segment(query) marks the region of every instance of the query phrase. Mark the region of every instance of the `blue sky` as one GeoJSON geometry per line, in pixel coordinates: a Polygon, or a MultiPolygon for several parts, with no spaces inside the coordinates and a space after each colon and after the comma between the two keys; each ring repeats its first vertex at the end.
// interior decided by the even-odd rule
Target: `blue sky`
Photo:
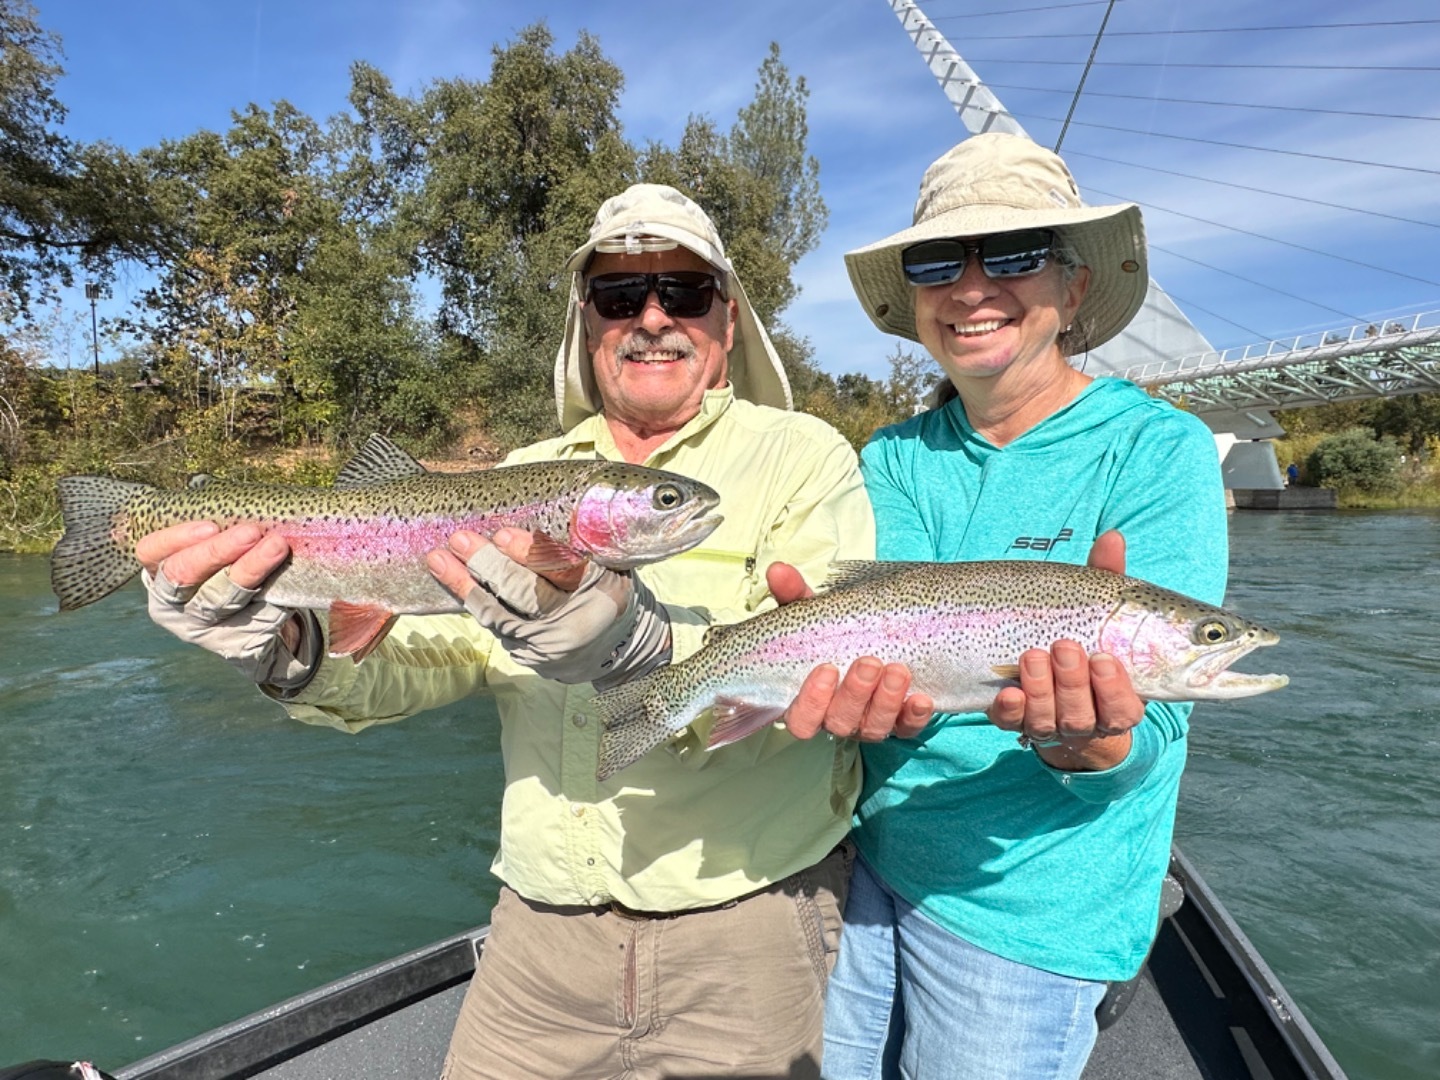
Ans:
{"type": "MultiPolygon", "coordinates": [[[[1440,197],[1440,12],[1422,0],[1215,2],[1118,0],[1062,149],[1089,203],[1135,200],[1144,207],[1152,272],[1217,348],[1440,308],[1440,197]],[[1316,24],[1348,24],[1338,29],[1297,29],[1316,24]]],[[[387,73],[401,91],[418,91],[437,77],[487,78],[492,47],[543,17],[564,50],[587,28],[627,76],[620,117],[630,140],[675,142],[690,113],[707,114],[724,130],[753,93],[756,70],[774,39],[791,71],[809,82],[811,142],[831,220],[821,245],[796,268],[802,294],[784,317],[813,344],[822,369],[884,376],[895,340],[875,331],[854,300],[842,264],[842,253],[908,225],[923,168],[966,134],[885,0],[734,0],[721,6],[650,0],[619,4],[456,0],[38,0],[41,22],[63,36],[67,73],[58,90],[69,111],[66,132],[79,139],[106,138],[132,149],[228,124],[231,110],[283,98],[321,119],[345,108],[349,63],[363,58],[387,73]]],[[[1053,146],[1106,4],[1056,0],[921,0],[924,11],[1038,141],[1053,146]]],[[[121,280],[114,309],[144,282],[121,280]]]]}

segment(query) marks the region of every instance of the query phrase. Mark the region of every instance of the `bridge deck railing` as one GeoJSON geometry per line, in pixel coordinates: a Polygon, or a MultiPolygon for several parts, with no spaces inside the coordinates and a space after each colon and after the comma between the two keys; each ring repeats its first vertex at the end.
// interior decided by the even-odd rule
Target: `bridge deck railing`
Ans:
{"type": "Polygon", "coordinates": [[[1432,311],[1374,322],[1357,324],[1351,327],[1318,331],[1289,338],[1188,355],[1174,360],[1153,361],[1126,369],[1120,376],[1143,386],[1203,374],[1215,374],[1226,368],[1258,366],[1285,357],[1300,359],[1296,354],[1311,354],[1332,349],[1338,354],[1384,347],[1389,339],[1424,331],[1440,331],[1440,311],[1432,311]]]}

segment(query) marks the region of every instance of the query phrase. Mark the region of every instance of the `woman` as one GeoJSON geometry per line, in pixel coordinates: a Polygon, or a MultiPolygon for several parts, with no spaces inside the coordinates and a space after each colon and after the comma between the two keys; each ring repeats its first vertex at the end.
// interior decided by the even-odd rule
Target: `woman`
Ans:
{"type": "MultiPolygon", "coordinates": [[[[1022,656],[1021,686],[1002,691],[988,713],[938,715],[918,736],[864,745],[865,781],[854,834],[860,855],[846,911],[841,951],[826,1003],[826,1077],[1078,1077],[1097,1036],[1094,1013],[1108,982],[1135,976],[1154,938],[1191,706],[1140,702],[1115,659],[1060,642],[1022,656]]],[[[1118,335],[1142,304],[1148,282],[1142,222],[1135,205],[1085,207],[1062,160],[1021,136],[988,133],[966,140],[932,165],[922,181],[913,227],[846,256],[852,282],[866,311],[882,329],[922,343],[944,370],[954,395],[933,410],[876,433],[862,455],[862,469],[876,514],[879,558],[951,561],[1018,558],[1081,562],[1100,535],[1118,529],[1130,546],[1128,573],[1215,603],[1223,596],[1227,560],[1225,506],[1213,438],[1200,422],[1119,379],[1092,379],[1070,359],[1118,335]]]]}

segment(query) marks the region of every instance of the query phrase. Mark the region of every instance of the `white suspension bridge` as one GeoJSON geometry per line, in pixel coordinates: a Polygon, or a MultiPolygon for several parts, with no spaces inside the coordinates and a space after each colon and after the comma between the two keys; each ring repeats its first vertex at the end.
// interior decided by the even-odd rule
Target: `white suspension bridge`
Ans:
{"type": "MultiPolygon", "coordinates": [[[[1284,485],[1274,453],[1267,440],[1285,434],[1270,411],[1440,391],[1440,310],[1217,351],[1152,277],[1144,307],[1124,333],[1087,356],[1084,369],[1095,375],[1124,377],[1200,417],[1216,434],[1227,488],[1279,489],[1284,485]]],[[[1030,136],[913,0],[886,0],[970,134],[995,131],[1030,136]]]]}

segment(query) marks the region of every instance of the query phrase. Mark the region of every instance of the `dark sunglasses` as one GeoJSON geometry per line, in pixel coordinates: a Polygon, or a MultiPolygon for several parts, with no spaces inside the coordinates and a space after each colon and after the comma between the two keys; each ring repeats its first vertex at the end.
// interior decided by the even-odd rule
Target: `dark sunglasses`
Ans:
{"type": "Polygon", "coordinates": [[[674,271],[655,273],[614,273],[598,275],[589,279],[587,297],[601,317],[613,320],[633,318],[642,312],[650,293],[654,291],[662,309],[668,316],[676,318],[697,318],[709,313],[719,285],[714,275],[699,271],[674,271]]]}
{"type": "Polygon", "coordinates": [[[1048,229],[1033,229],[991,235],[972,241],[950,238],[920,242],[904,249],[901,254],[903,272],[908,282],[917,287],[949,284],[961,279],[972,251],[978,253],[983,273],[990,279],[1009,279],[1030,276],[1041,272],[1051,259],[1056,235],[1048,229]]]}

